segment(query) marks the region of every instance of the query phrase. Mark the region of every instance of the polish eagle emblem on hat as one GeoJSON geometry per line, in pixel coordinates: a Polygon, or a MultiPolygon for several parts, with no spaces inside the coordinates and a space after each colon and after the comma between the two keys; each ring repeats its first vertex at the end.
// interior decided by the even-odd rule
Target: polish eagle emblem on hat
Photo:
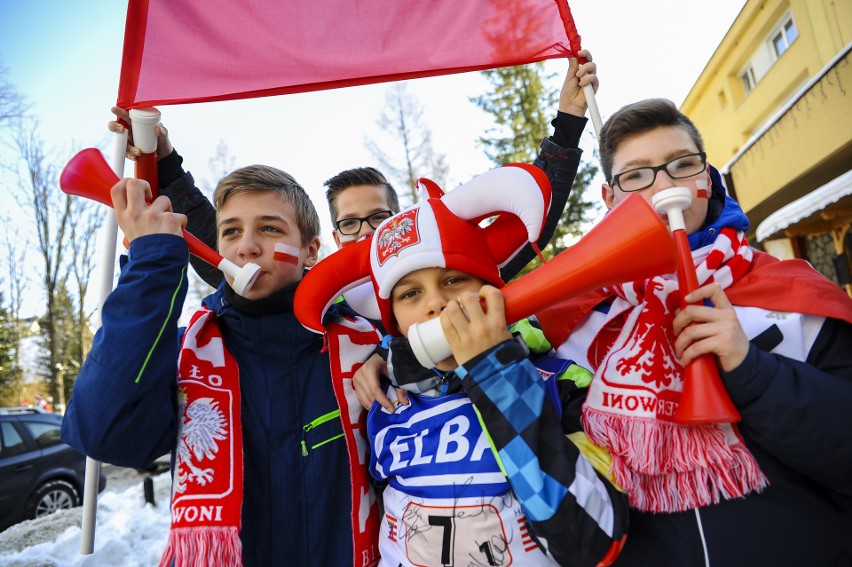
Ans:
{"type": "Polygon", "coordinates": [[[417,215],[420,209],[416,208],[398,214],[384,225],[377,236],[377,257],[379,265],[383,265],[390,257],[400,254],[403,250],[420,242],[420,237],[417,227],[417,215]]]}

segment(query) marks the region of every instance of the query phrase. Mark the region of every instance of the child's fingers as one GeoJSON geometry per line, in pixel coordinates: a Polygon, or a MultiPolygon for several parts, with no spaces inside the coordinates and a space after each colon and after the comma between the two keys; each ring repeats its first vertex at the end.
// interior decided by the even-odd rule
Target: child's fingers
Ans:
{"type": "Polygon", "coordinates": [[[380,377],[387,374],[386,365],[385,361],[377,354],[373,354],[370,358],[367,359],[355,373],[353,377],[353,387],[360,402],[365,409],[369,410],[374,401],[378,401],[388,411],[393,412],[394,407],[383,391],[380,384],[380,377]]]}
{"type": "Polygon", "coordinates": [[[485,311],[489,319],[497,321],[505,325],[505,305],[502,293],[496,288],[489,285],[485,285],[480,290],[480,296],[485,302],[486,307],[485,311]]]}
{"type": "Polygon", "coordinates": [[[110,194],[114,209],[119,210],[127,209],[127,185],[130,180],[131,179],[125,178],[118,181],[111,189],[110,194]]]}

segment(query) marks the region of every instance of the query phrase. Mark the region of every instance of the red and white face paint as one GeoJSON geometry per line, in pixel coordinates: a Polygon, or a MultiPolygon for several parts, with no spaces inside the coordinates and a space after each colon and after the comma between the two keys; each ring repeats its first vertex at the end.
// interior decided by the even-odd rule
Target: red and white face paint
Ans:
{"type": "Polygon", "coordinates": [[[274,246],[274,250],[273,259],[277,261],[284,262],[293,265],[297,265],[299,261],[299,256],[301,251],[299,248],[283,243],[276,243],[274,246]]]}
{"type": "Polygon", "coordinates": [[[695,180],[696,192],[695,197],[701,199],[709,199],[711,192],[708,181],[703,178],[695,180]]]}

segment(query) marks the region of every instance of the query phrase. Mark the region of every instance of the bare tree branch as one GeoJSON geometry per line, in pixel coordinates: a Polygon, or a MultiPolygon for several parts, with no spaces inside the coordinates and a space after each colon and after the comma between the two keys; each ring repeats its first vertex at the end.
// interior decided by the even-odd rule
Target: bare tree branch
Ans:
{"type": "Polygon", "coordinates": [[[49,388],[55,400],[64,407],[65,400],[64,373],[61,368],[61,345],[57,315],[57,291],[65,271],[64,255],[68,247],[67,238],[72,206],[71,197],[60,192],[57,183],[57,167],[50,158],[43,141],[38,134],[38,121],[24,118],[18,125],[15,135],[15,142],[23,169],[18,170],[18,187],[16,198],[23,208],[32,212],[37,239],[37,248],[42,260],[44,290],[46,297],[46,313],[43,319],[48,353],[49,388]]]}
{"type": "Polygon", "coordinates": [[[393,141],[385,146],[391,149],[387,152],[375,140],[367,139],[365,144],[387,176],[399,182],[408,188],[411,204],[419,200],[415,187],[418,178],[427,177],[444,188],[447,179],[448,171],[444,154],[436,153],[432,145],[432,134],[424,117],[424,109],[417,97],[410,92],[405,83],[395,83],[386,90],[386,102],[384,110],[377,120],[377,124],[393,141]]]}
{"type": "Polygon", "coordinates": [[[8,72],[5,66],[0,65],[0,128],[10,125],[25,116],[30,106],[25,100],[23,96],[16,90],[14,86],[6,77],[8,72]]]}
{"type": "Polygon", "coordinates": [[[90,201],[79,199],[73,202],[70,223],[70,238],[69,242],[71,257],[69,264],[71,272],[77,284],[77,327],[80,344],[80,363],[88,353],[91,333],[88,326],[92,313],[86,313],[86,301],[89,284],[96,265],[97,236],[103,220],[103,208],[90,201]]]}

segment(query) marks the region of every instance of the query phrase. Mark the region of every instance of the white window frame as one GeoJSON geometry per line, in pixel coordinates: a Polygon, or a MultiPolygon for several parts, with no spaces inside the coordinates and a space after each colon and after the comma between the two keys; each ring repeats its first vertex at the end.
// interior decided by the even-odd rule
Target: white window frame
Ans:
{"type": "Polygon", "coordinates": [[[746,94],[750,93],[756,86],[757,82],[753,67],[749,62],[738,75],[740,79],[745,93],[746,94]]]}
{"type": "Polygon", "coordinates": [[[791,46],[799,36],[798,28],[792,16],[792,12],[788,10],[770,34],[767,41],[769,48],[774,60],[779,59],[791,46]],[[791,26],[795,31],[796,35],[791,42],[788,34],[788,30],[791,26]],[[780,39],[782,47],[779,53],[777,48],[776,38],[780,39]]]}

